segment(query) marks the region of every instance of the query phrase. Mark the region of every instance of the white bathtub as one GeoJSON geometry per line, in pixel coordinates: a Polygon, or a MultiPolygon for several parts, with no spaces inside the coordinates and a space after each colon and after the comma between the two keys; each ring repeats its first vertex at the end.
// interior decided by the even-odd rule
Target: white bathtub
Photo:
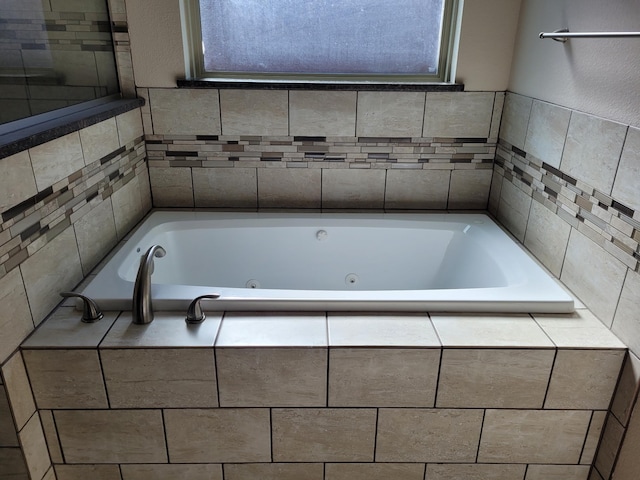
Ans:
{"type": "Polygon", "coordinates": [[[151,278],[154,310],[184,310],[196,296],[218,292],[220,298],[202,303],[207,310],[380,311],[498,312],[565,313],[574,310],[572,297],[568,294],[485,214],[327,214],[227,213],[156,211],[150,215],[83,291],[106,310],[129,310],[140,255],[156,243],[165,248],[166,256],[155,259],[155,270],[151,278]]]}

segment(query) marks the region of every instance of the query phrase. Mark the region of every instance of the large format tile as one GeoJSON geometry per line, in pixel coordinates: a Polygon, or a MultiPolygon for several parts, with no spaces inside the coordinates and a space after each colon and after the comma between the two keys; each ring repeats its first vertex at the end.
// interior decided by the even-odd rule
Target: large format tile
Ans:
{"type": "Polygon", "coordinates": [[[625,345],[587,309],[578,309],[572,314],[533,314],[534,318],[557,347],[563,348],[591,348],[614,349],[624,349],[625,345]]]}
{"type": "Polygon", "coordinates": [[[300,406],[326,406],[327,367],[327,349],[323,348],[217,348],[216,353],[218,384],[221,407],[300,406]]]}
{"type": "Polygon", "coordinates": [[[167,457],[161,410],[59,410],[53,412],[66,462],[70,464],[79,463],[167,463],[167,457]]]}
{"type": "Polygon", "coordinates": [[[118,465],[66,465],[59,464],[55,465],[56,480],[84,480],[88,479],[95,480],[121,480],[120,471],[118,465]]]}
{"type": "Polygon", "coordinates": [[[26,462],[27,468],[32,479],[42,479],[51,465],[50,459],[39,416],[40,415],[36,414],[31,417],[29,421],[20,432],[19,436],[26,462]]]}
{"type": "Polygon", "coordinates": [[[489,137],[495,92],[427,92],[424,121],[423,137],[468,138],[485,138],[489,137]]]}
{"type": "Polygon", "coordinates": [[[440,349],[360,348],[334,348],[330,350],[329,373],[329,389],[328,404],[333,407],[371,407],[375,406],[420,407],[432,407],[434,403],[440,356],[440,349]]]}
{"type": "Polygon", "coordinates": [[[379,409],[376,449],[376,462],[475,462],[482,424],[483,410],[449,409],[394,409],[379,409]]]}
{"type": "Polygon", "coordinates": [[[77,131],[38,146],[31,148],[29,152],[38,190],[40,191],[67,177],[85,166],[79,134],[77,131]]]}
{"type": "Polygon", "coordinates": [[[571,110],[534,99],[531,110],[531,115],[529,120],[524,148],[526,152],[547,163],[557,168],[559,167],[571,115],[571,110]]]}
{"type": "Polygon", "coordinates": [[[121,146],[126,146],[143,135],[143,127],[140,108],[137,108],[116,116],[116,121],[118,132],[119,141],[121,146]]]}
{"type": "Polygon", "coordinates": [[[631,418],[628,428],[626,432],[625,440],[620,450],[615,471],[615,479],[633,479],[640,478],[640,464],[638,461],[638,453],[637,446],[640,445],[640,411],[636,407],[634,414],[631,418]]]}
{"type": "Polygon", "coordinates": [[[40,416],[42,427],[52,463],[63,463],[63,458],[62,453],[54,420],[52,410],[39,410],[38,413],[40,416]]]}
{"type": "Polygon", "coordinates": [[[258,178],[258,203],[261,208],[321,208],[321,181],[322,171],[318,169],[298,168],[258,168],[257,172],[258,178]]]}
{"type": "Polygon", "coordinates": [[[489,169],[471,169],[467,170],[453,170],[451,174],[447,209],[486,209],[492,180],[493,170],[489,169]]]}
{"type": "Polygon", "coordinates": [[[373,462],[376,424],[376,409],[348,409],[272,409],[273,460],[286,462],[373,462]]]}
{"type": "Polygon", "coordinates": [[[11,408],[16,425],[18,431],[21,430],[34,413],[36,409],[31,388],[23,360],[22,355],[17,351],[5,364],[2,368],[2,375],[4,379],[7,396],[11,404],[11,408]]]}
{"type": "Polygon", "coordinates": [[[322,169],[322,208],[360,208],[381,209],[384,205],[385,181],[385,170],[339,169],[322,169]]]}
{"type": "Polygon", "coordinates": [[[549,271],[558,278],[560,276],[571,229],[571,226],[560,218],[560,217],[538,202],[532,202],[524,239],[524,244],[549,271]]]}
{"type": "Polygon", "coordinates": [[[532,107],[533,99],[509,92],[506,94],[499,137],[517,148],[524,149],[528,123],[532,107]]]}
{"type": "Polygon", "coordinates": [[[93,162],[97,161],[118,149],[120,147],[116,122],[116,118],[111,118],[80,130],[80,139],[85,162],[87,165],[93,162]]]}
{"type": "Polygon", "coordinates": [[[423,480],[424,476],[424,465],[416,463],[326,463],[325,480],[387,480],[391,479],[406,480],[423,480]]]}
{"type": "Polygon", "coordinates": [[[193,180],[193,194],[196,207],[254,208],[258,206],[257,168],[192,168],[193,180]]]}
{"type": "MultiPolygon", "coordinates": [[[[625,429],[617,420],[613,415],[609,414],[606,422],[594,464],[599,472],[605,479],[609,479],[615,465],[616,460],[618,456],[622,442],[625,437],[625,429]]],[[[632,432],[634,428],[634,418],[632,415],[629,431],[632,432]]],[[[635,435],[630,435],[630,445],[633,440],[634,436],[637,438],[637,434],[635,435]]]]}
{"type": "Polygon", "coordinates": [[[0,312],[0,331],[2,331],[0,338],[0,362],[2,362],[14,351],[29,333],[33,330],[34,326],[32,320],[27,296],[19,269],[16,268],[0,279],[0,304],[4,305],[0,312]]]}
{"type": "Polygon", "coordinates": [[[415,347],[440,347],[440,343],[428,315],[416,313],[383,314],[334,313],[328,312],[328,326],[329,346],[334,347],[376,346],[415,347]]]}
{"type": "Polygon", "coordinates": [[[624,357],[624,350],[570,350],[560,349],[557,353],[545,404],[545,408],[554,409],[581,409],[606,410],[609,406],[619,375],[624,357]]]}
{"type": "Polygon", "coordinates": [[[421,92],[358,92],[356,136],[409,137],[420,137],[422,133],[425,99],[425,93],[421,92]]]}
{"type": "Polygon", "coordinates": [[[4,386],[0,386],[0,447],[19,447],[19,444],[15,427],[11,412],[11,408],[9,402],[4,386]]]}
{"type": "Polygon", "coordinates": [[[626,275],[618,304],[613,321],[612,330],[636,355],[640,355],[640,318],[638,318],[638,305],[640,297],[640,274],[632,271],[628,270],[626,275]]]}
{"type": "Polygon", "coordinates": [[[153,204],[157,207],[194,207],[194,197],[191,168],[185,167],[153,167],[149,169],[150,184],[153,194],[153,204]]]}
{"type": "Polygon", "coordinates": [[[144,188],[146,185],[145,181],[140,179],[140,176],[136,176],[121,188],[114,192],[111,197],[112,205],[118,238],[121,239],[140,221],[147,212],[147,203],[143,197],[148,193],[144,188]]]}
{"type": "Polygon", "coordinates": [[[100,356],[111,408],[165,408],[214,407],[218,406],[213,349],[143,349],[101,349],[100,356]]]}
{"type": "Polygon", "coordinates": [[[628,131],[620,160],[613,187],[612,195],[615,199],[633,209],[640,210],[640,170],[640,163],[638,160],[640,157],[640,129],[630,127],[628,131]]]}
{"type": "Polygon", "coordinates": [[[102,202],[81,218],[74,224],[74,228],[78,245],[80,258],[84,275],[88,275],[97,264],[110,250],[114,248],[118,241],[114,217],[111,201],[112,200],[108,199],[102,202]]]}
{"type": "Polygon", "coordinates": [[[72,408],[107,408],[108,406],[99,358],[96,350],[24,350],[23,354],[37,406],[41,409],[72,408]]]}
{"type": "Polygon", "coordinates": [[[225,480],[253,480],[257,479],[264,480],[324,480],[323,463],[255,463],[253,464],[225,464],[224,468],[225,480]]]}
{"type": "Polygon", "coordinates": [[[289,94],[290,124],[290,135],[295,136],[354,136],[356,123],[356,107],[357,91],[317,91],[291,90],[289,94]]]}
{"type": "Polygon", "coordinates": [[[222,480],[222,466],[218,464],[176,464],[138,465],[132,464],[130,465],[123,465],[120,467],[122,472],[122,480],[172,480],[176,479],[201,480],[222,480]]]}
{"type": "Polygon", "coordinates": [[[21,449],[18,447],[13,448],[0,448],[0,466],[4,475],[9,479],[24,480],[29,480],[29,475],[21,449]]]}
{"type": "Polygon", "coordinates": [[[634,354],[629,352],[626,357],[623,369],[620,376],[613,401],[610,407],[611,411],[622,425],[626,426],[635,405],[636,397],[640,387],[640,359],[634,354]]]}
{"type": "Polygon", "coordinates": [[[502,464],[493,465],[485,464],[473,464],[428,464],[426,468],[426,479],[433,480],[522,480],[524,476],[526,465],[502,464]]]}
{"type": "Polygon", "coordinates": [[[588,465],[528,465],[527,474],[524,480],[587,480],[590,468],[588,465]]]}
{"type": "Polygon", "coordinates": [[[445,349],[443,353],[436,407],[483,408],[542,408],[554,358],[554,351],[550,349],[545,350],[475,349],[445,349]]]}
{"type": "Polygon", "coordinates": [[[187,410],[175,409],[165,410],[164,415],[168,449],[171,463],[265,462],[271,461],[270,420],[269,409],[263,408],[226,408],[224,409],[191,409],[187,410]]]}
{"type": "Polygon", "coordinates": [[[589,428],[581,456],[580,461],[580,465],[591,465],[595,459],[595,455],[597,451],[607,415],[607,411],[605,410],[593,412],[589,428]]]}
{"type": "Polygon", "coordinates": [[[503,181],[501,190],[501,194],[497,214],[497,218],[520,242],[524,241],[526,229],[532,201],[532,198],[520,189],[510,181],[503,181]]]}
{"type": "Polygon", "coordinates": [[[625,265],[577,230],[573,229],[571,233],[564,264],[560,278],[565,285],[570,288],[605,325],[611,326],[619,296],[622,289],[627,269],[625,265]]]}
{"type": "Polygon", "coordinates": [[[0,213],[8,209],[23,202],[37,193],[35,179],[28,151],[24,151],[14,155],[0,159],[0,213]]]}
{"type": "Polygon", "coordinates": [[[220,91],[220,102],[222,129],[222,135],[251,135],[284,136],[289,135],[288,128],[289,121],[288,110],[288,92],[284,90],[241,90],[225,89],[220,91]]]}
{"type": "Polygon", "coordinates": [[[157,135],[217,135],[221,134],[219,101],[218,97],[218,90],[210,89],[168,89],[150,88],[149,93],[149,101],[153,125],[153,133],[157,135]]]}
{"type": "Polygon", "coordinates": [[[561,170],[579,180],[584,181],[598,190],[607,194],[611,193],[627,129],[626,126],[608,120],[574,111],[571,116],[564,149],[560,166],[561,170]]]}
{"type": "Polygon", "coordinates": [[[388,209],[446,209],[451,174],[449,170],[397,170],[391,169],[387,171],[385,190],[384,206],[388,209]]]}
{"type": "Polygon", "coordinates": [[[592,412],[577,410],[487,410],[484,419],[483,430],[477,462],[486,463],[545,463],[578,464],[589,425],[592,412]]]}

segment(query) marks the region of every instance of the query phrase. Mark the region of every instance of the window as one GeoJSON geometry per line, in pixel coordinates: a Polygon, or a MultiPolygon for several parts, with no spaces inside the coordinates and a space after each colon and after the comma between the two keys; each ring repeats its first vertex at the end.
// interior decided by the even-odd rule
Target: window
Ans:
{"type": "Polygon", "coordinates": [[[189,39],[191,64],[190,73],[192,78],[244,79],[327,80],[402,82],[438,82],[447,81],[456,0],[184,0],[183,16],[189,39]]]}

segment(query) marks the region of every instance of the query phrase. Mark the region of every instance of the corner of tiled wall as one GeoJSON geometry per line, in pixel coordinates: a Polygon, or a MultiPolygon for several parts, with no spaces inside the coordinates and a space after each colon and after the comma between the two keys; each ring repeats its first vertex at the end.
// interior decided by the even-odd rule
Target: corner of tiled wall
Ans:
{"type": "Polygon", "coordinates": [[[143,113],[154,207],[290,208],[430,209],[486,209],[491,179],[491,171],[504,97],[504,92],[402,92],[200,89],[172,89],[151,88],[137,90],[139,95],[149,100],[143,113]]]}
{"type": "MultiPolygon", "coordinates": [[[[615,478],[636,478],[640,471],[631,468],[628,443],[619,448],[625,436],[633,439],[638,428],[628,422],[636,400],[639,381],[637,356],[640,352],[640,320],[636,312],[640,294],[640,129],[517,94],[508,92],[506,96],[488,209],[557,277],[609,328],[630,348],[620,386],[605,425],[593,475],[606,480],[610,479],[618,461],[625,473],[615,478]],[[624,477],[631,471],[635,471],[633,477],[624,477]]],[[[630,418],[640,423],[639,414],[630,418]]]]}

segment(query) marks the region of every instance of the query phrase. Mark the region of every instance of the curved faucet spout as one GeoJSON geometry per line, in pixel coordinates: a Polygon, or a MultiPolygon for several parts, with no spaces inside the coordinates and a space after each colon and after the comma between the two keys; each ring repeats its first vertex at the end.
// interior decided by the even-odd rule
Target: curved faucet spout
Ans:
{"type": "Polygon", "coordinates": [[[141,256],[140,263],[134,287],[132,302],[132,309],[133,323],[138,324],[147,324],[152,322],[154,317],[152,308],[151,287],[151,278],[154,268],[154,257],[162,257],[166,254],[166,250],[160,245],[154,245],[149,248],[145,254],[141,256]]]}

